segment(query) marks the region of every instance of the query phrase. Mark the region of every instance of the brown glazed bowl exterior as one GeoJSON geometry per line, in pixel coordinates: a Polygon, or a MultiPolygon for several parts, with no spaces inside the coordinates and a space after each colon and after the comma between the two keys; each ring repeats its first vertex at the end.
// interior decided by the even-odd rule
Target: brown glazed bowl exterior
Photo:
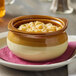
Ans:
{"type": "Polygon", "coordinates": [[[66,51],[68,44],[68,40],[67,33],[65,31],[67,27],[67,20],[64,18],[58,18],[49,16],[39,15],[27,15],[23,16],[17,17],[13,19],[9,22],[8,27],[9,31],[7,39],[7,44],[10,50],[17,56],[23,59],[33,61],[44,61],[56,58],[60,56],[66,51]],[[40,21],[46,23],[51,23],[58,26],[63,26],[63,28],[61,30],[53,32],[39,33],[28,32],[24,31],[26,32],[16,29],[22,24],[24,24],[29,22],[33,22],[34,21],[40,21]]]}

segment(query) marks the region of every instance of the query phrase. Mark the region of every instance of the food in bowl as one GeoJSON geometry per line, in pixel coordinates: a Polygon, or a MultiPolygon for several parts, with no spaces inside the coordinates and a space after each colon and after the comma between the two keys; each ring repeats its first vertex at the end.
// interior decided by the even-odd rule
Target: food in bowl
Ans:
{"type": "Polygon", "coordinates": [[[9,30],[7,40],[7,44],[10,50],[17,56],[23,59],[31,61],[45,61],[47,60],[54,59],[60,56],[66,51],[68,44],[68,37],[66,32],[65,31],[67,27],[67,20],[63,18],[58,18],[49,16],[37,15],[26,15],[28,16],[24,16],[18,17],[13,19],[9,22],[8,27],[9,30]],[[59,30],[53,31],[49,32],[51,31],[45,32],[42,31],[38,32],[33,32],[27,31],[22,29],[24,25],[29,26],[25,24],[29,24],[30,22],[34,22],[32,23],[39,22],[44,24],[45,27],[45,25],[50,23],[52,26],[61,27],[59,30]]]}
{"type": "Polygon", "coordinates": [[[28,32],[50,32],[57,31],[63,28],[61,27],[63,26],[58,26],[51,24],[53,23],[48,23],[46,24],[42,22],[38,21],[34,21],[36,22],[31,22],[24,24],[20,25],[18,29],[18,30],[22,30],[28,32]]]}

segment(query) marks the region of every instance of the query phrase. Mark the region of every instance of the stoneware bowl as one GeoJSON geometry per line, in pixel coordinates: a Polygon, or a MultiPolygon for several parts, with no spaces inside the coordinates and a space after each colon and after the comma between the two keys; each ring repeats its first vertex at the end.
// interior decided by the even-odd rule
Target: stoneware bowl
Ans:
{"type": "Polygon", "coordinates": [[[60,56],[66,51],[68,44],[68,40],[67,33],[65,31],[67,27],[67,20],[63,18],[58,18],[49,16],[37,15],[28,15],[24,16],[21,16],[13,19],[9,22],[8,27],[9,31],[7,39],[7,44],[10,50],[17,56],[23,59],[31,61],[44,61],[56,58],[60,56]],[[18,31],[18,27],[22,24],[29,23],[27,22],[32,22],[34,21],[40,21],[46,23],[51,23],[58,26],[62,26],[64,27],[60,30],[53,32],[40,33],[26,32],[19,30],[18,31]]]}

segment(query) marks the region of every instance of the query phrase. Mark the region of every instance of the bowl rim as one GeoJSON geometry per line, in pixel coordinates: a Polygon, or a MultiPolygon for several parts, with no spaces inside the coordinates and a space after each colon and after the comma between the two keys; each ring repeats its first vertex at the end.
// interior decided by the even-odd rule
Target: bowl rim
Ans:
{"type": "MultiPolygon", "coordinates": [[[[21,34],[21,33],[24,34],[29,35],[27,34],[32,35],[56,35],[61,33],[66,30],[68,23],[67,19],[65,18],[61,18],[55,17],[44,15],[23,15],[25,16],[21,16],[14,18],[11,20],[10,21],[8,24],[8,30],[13,32],[21,34]],[[28,32],[20,30],[19,30],[15,27],[14,26],[13,22],[14,23],[15,23],[19,21],[23,20],[27,21],[25,20],[34,20],[32,19],[36,20],[36,19],[45,21],[49,21],[56,20],[52,22],[58,21],[64,26],[63,28],[57,31],[51,32],[44,32],[46,33],[42,32],[38,33],[32,32],[28,32]]],[[[57,23],[58,22],[56,22],[56,23],[57,23]]]]}

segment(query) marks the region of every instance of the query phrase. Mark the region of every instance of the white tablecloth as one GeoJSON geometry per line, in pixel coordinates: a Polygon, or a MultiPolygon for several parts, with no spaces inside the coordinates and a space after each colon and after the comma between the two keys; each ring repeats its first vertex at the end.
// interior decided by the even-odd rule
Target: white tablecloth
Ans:
{"type": "MultiPolygon", "coordinates": [[[[73,62],[68,65],[68,76],[76,76],[76,58],[73,62]]],[[[76,41],[76,36],[72,36],[70,37],[72,41],[76,41]]]]}

